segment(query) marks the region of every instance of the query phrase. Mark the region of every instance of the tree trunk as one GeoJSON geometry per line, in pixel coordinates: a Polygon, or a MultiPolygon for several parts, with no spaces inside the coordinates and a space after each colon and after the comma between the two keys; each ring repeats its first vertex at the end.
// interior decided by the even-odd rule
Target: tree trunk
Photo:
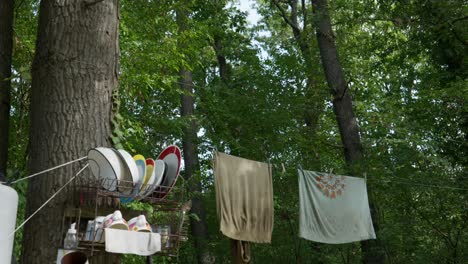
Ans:
{"type": "MultiPolygon", "coordinates": [[[[34,173],[77,158],[86,156],[89,149],[98,146],[111,146],[112,93],[118,84],[118,0],[43,0],[40,5],[37,44],[32,70],[32,90],[30,112],[31,120],[30,133],[29,172],[34,173]]],[[[26,224],[24,232],[22,263],[51,263],[55,261],[64,234],[59,233],[64,205],[69,188],[66,188],[26,224]]],[[[26,215],[30,215],[34,211],[59,188],[79,170],[84,163],[56,170],[45,175],[33,178],[29,182],[28,197],[26,215]]],[[[92,263],[118,263],[117,256],[105,255],[103,257],[91,259],[92,263]]],[[[80,178],[90,175],[88,170],[80,178]]]]}
{"type": "MultiPolygon", "coordinates": [[[[223,40],[221,36],[215,32],[213,35],[213,39],[214,41],[212,45],[218,62],[219,72],[218,71],[222,84],[229,88],[229,81],[230,75],[229,66],[226,57],[224,53],[224,49],[223,40]]],[[[231,251],[231,263],[236,264],[243,264],[249,262],[244,262],[238,253],[240,249],[239,246],[243,245],[249,248],[250,253],[250,247],[249,242],[245,242],[233,239],[230,239],[231,248],[230,253],[231,251]]],[[[234,149],[231,153],[235,153],[234,149]]]]}
{"type": "MultiPolygon", "coordinates": [[[[359,128],[353,111],[352,102],[347,83],[345,80],[343,70],[339,60],[338,53],[334,40],[333,32],[331,26],[331,20],[329,14],[326,0],[312,0],[315,16],[316,33],[322,62],[328,85],[333,96],[333,107],[340,133],[346,162],[349,167],[350,173],[360,175],[362,171],[360,164],[363,160],[363,153],[362,146],[360,141],[359,128]]],[[[363,263],[383,263],[385,259],[384,253],[378,240],[369,240],[361,242],[363,254],[363,263]]],[[[372,192],[369,191],[369,197],[371,212],[375,230],[378,231],[378,223],[379,223],[372,198],[372,192]]]]}
{"type": "Polygon", "coordinates": [[[200,197],[202,188],[200,182],[201,181],[191,179],[199,170],[199,164],[197,150],[197,125],[195,120],[190,120],[190,119],[194,117],[194,105],[193,90],[192,73],[184,68],[180,69],[181,83],[181,88],[185,91],[181,98],[182,105],[181,109],[182,117],[189,119],[189,124],[183,129],[183,150],[185,166],[185,177],[189,183],[189,194],[196,194],[192,196],[192,206],[191,213],[194,213],[198,216],[199,220],[191,218],[190,220],[191,226],[191,231],[194,238],[195,246],[199,263],[213,263],[212,258],[207,248],[207,243],[209,239],[208,231],[206,223],[206,214],[202,198],[200,197]]]}
{"type": "Polygon", "coordinates": [[[219,74],[220,78],[223,83],[227,84],[229,75],[230,75],[229,70],[229,69],[226,58],[223,53],[224,46],[223,46],[221,37],[220,36],[215,34],[214,36],[214,40],[213,47],[217,58],[219,69],[219,74]]]}
{"type": "MultiPolygon", "coordinates": [[[[278,10],[285,23],[288,24],[292,31],[296,44],[299,48],[306,67],[306,84],[304,98],[305,98],[304,119],[307,129],[307,136],[309,144],[307,145],[303,155],[307,157],[316,157],[312,154],[314,146],[314,140],[318,126],[320,117],[323,113],[325,101],[325,93],[322,92],[322,87],[319,86],[316,80],[318,75],[318,72],[316,68],[317,63],[314,63],[314,53],[311,44],[312,32],[310,29],[310,17],[306,3],[306,1],[301,1],[301,10],[298,9],[298,0],[292,0],[288,2],[288,8],[284,8],[282,4],[279,0],[271,0],[273,4],[278,10]],[[302,23],[302,29],[299,23],[300,20],[302,23]]],[[[305,165],[312,165],[310,164],[302,164],[305,165]]]]}
{"type": "MultiPolygon", "coordinates": [[[[181,116],[189,121],[183,130],[183,151],[185,167],[185,178],[189,183],[188,190],[192,197],[192,205],[191,212],[197,215],[199,219],[190,218],[191,231],[194,238],[194,242],[197,253],[198,263],[214,263],[214,258],[209,252],[207,243],[209,239],[208,229],[206,223],[206,214],[204,204],[201,196],[202,187],[199,180],[194,180],[193,177],[199,170],[199,163],[197,149],[197,124],[194,118],[194,94],[192,72],[181,65],[179,70],[180,80],[180,86],[183,91],[181,98],[181,116]]],[[[177,15],[177,22],[179,29],[179,33],[183,36],[187,31],[188,10],[178,10],[177,15]]],[[[183,54],[188,44],[185,39],[179,42],[179,48],[183,54]]],[[[180,8],[187,8],[186,3],[180,8]]]]}
{"type": "Polygon", "coordinates": [[[11,83],[11,67],[12,59],[13,27],[14,0],[4,0],[0,2],[0,181],[4,181],[6,176],[6,172],[8,156],[9,125],[10,107],[11,83]]]}

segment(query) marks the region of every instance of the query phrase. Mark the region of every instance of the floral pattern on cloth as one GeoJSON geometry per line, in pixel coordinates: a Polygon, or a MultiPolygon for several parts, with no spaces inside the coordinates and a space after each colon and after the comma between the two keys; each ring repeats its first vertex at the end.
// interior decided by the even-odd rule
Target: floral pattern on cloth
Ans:
{"type": "Polygon", "coordinates": [[[336,175],[329,173],[310,171],[298,169],[299,182],[299,237],[312,241],[330,244],[336,244],[347,243],[376,238],[371,218],[367,194],[367,188],[365,179],[355,177],[336,175]]]}
{"type": "Polygon", "coordinates": [[[316,184],[317,187],[321,190],[323,194],[331,199],[335,199],[338,196],[342,195],[347,185],[346,182],[346,177],[337,175],[327,174],[329,175],[319,175],[315,176],[316,184]]]}

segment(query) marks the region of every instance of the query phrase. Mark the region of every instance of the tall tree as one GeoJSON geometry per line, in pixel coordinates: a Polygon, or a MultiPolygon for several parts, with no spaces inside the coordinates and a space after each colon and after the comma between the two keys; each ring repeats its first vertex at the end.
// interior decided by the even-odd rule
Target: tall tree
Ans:
{"type": "MultiPolygon", "coordinates": [[[[118,84],[118,57],[119,53],[118,42],[118,0],[105,0],[55,1],[45,0],[40,3],[38,33],[35,56],[32,69],[32,90],[30,111],[31,115],[29,162],[29,171],[33,173],[86,155],[88,149],[97,146],[110,146],[112,110],[112,93],[118,84]]],[[[67,188],[38,213],[24,228],[22,263],[49,263],[54,261],[63,235],[55,230],[61,226],[63,211],[68,189],[67,188]]],[[[30,214],[45,202],[57,189],[68,181],[78,170],[78,165],[74,165],[31,179],[29,183],[27,210],[26,215],[30,214]]],[[[102,260],[92,259],[93,263],[116,261],[111,257],[103,257],[102,260]]]]}
{"type": "MultiPolygon", "coordinates": [[[[327,82],[333,97],[333,110],[335,114],[338,125],[343,146],[345,159],[351,173],[357,175],[362,173],[361,163],[363,162],[363,150],[359,133],[359,126],[354,114],[352,100],[339,58],[337,48],[335,44],[331,21],[326,0],[312,0],[313,8],[315,15],[316,36],[318,41],[322,64],[326,77],[327,82]]],[[[363,253],[363,263],[383,263],[385,258],[384,252],[377,241],[369,241],[361,242],[363,253]]],[[[379,222],[377,216],[372,199],[372,195],[370,195],[370,205],[375,229],[378,231],[379,222]]]]}
{"type": "Polygon", "coordinates": [[[306,107],[304,110],[304,121],[309,129],[309,136],[314,136],[317,128],[320,115],[323,111],[325,95],[321,91],[318,81],[318,72],[316,60],[316,56],[314,52],[313,29],[311,23],[312,17],[310,5],[308,5],[306,0],[293,0],[289,1],[271,0],[271,2],[275,7],[284,21],[290,28],[293,34],[294,40],[297,46],[298,46],[304,62],[307,79],[305,81],[305,89],[306,107]]]}
{"type": "MultiPolygon", "coordinates": [[[[192,194],[192,207],[191,212],[197,215],[197,218],[191,218],[191,231],[193,235],[199,263],[214,263],[214,259],[211,255],[208,246],[209,235],[206,220],[206,214],[204,204],[201,196],[202,187],[200,181],[195,178],[199,173],[200,167],[198,157],[197,131],[198,127],[195,115],[195,101],[193,77],[191,69],[187,66],[187,61],[182,61],[179,70],[179,81],[182,92],[181,99],[181,116],[185,119],[186,123],[183,129],[183,144],[185,168],[185,177],[189,183],[188,189],[190,194],[192,194]]],[[[190,10],[189,1],[183,1],[179,6],[177,13],[177,22],[179,35],[178,44],[180,51],[185,54],[184,58],[189,58],[194,55],[187,53],[190,39],[189,30],[189,14],[190,10]]]]}
{"type": "Polygon", "coordinates": [[[14,0],[6,0],[0,2],[0,181],[5,180],[8,156],[9,125],[10,111],[11,81],[12,48],[13,40],[13,24],[14,0]]]}

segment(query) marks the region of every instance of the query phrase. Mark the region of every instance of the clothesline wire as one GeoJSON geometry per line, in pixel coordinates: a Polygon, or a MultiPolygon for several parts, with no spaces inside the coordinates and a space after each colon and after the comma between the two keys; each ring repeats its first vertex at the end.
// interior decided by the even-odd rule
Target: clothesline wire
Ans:
{"type": "MultiPolygon", "coordinates": [[[[82,160],[87,158],[87,156],[86,156],[61,164],[56,166],[39,172],[33,174],[16,180],[9,183],[9,184],[14,184],[21,181],[37,176],[45,173],[65,166],[82,160]]],[[[7,183],[9,182],[0,182],[3,183],[7,183]]]]}
{"type": "MultiPolygon", "coordinates": [[[[468,188],[452,187],[452,186],[436,184],[438,185],[431,184],[428,184],[420,182],[410,181],[404,181],[391,179],[387,179],[377,180],[373,178],[368,178],[366,173],[364,175],[365,180],[366,178],[366,182],[371,182],[372,184],[377,183],[387,183],[389,182],[412,186],[418,186],[432,188],[449,189],[453,190],[468,191],[468,188]]],[[[276,169],[284,168],[284,163],[277,164],[275,163],[267,162],[270,164],[274,167],[278,168],[276,169]]],[[[213,154],[218,151],[216,147],[212,146],[209,146],[208,149],[211,149],[213,154]]],[[[406,180],[405,178],[397,177],[391,177],[393,178],[406,180]]],[[[303,171],[303,169],[301,165],[299,165],[298,168],[299,170],[303,171]]],[[[325,173],[332,174],[333,170],[332,168],[329,172],[323,172],[325,173]]]]}
{"type": "Polygon", "coordinates": [[[459,190],[464,191],[468,191],[468,188],[464,188],[454,187],[443,185],[434,185],[426,184],[418,182],[403,181],[387,180],[376,181],[374,180],[370,180],[370,182],[375,183],[389,183],[389,182],[393,183],[397,183],[405,185],[414,186],[418,186],[434,188],[446,189],[459,190]]]}
{"type": "MultiPolygon", "coordinates": [[[[399,177],[395,176],[392,175],[391,177],[382,179],[383,180],[393,180],[395,179],[400,180],[413,182],[413,180],[408,178],[399,177]]],[[[429,179],[432,183],[436,183],[436,185],[440,185],[439,184],[442,183],[441,185],[444,185],[442,184],[448,182],[443,180],[445,179],[440,179],[436,178],[434,179],[429,179]]],[[[463,179],[462,177],[461,179],[463,179]]]]}
{"type": "Polygon", "coordinates": [[[87,164],[82,168],[71,178],[59,189],[47,200],[33,213],[16,228],[8,237],[10,237],[13,235],[21,228],[36,214],[46,205],[60,192],[70,183],[80,174],[90,165],[88,164],[87,164]]]}
{"type": "MultiPolygon", "coordinates": [[[[395,183],[412,186],[417,186],[433,188],[448,189],[466,191],[468,191],[468,188],[452,187],[453,186],[444,185],[440,185],[428,184],[419,182],[411,181],[403,181],[391,179],[383,179],[379,180],[371,178],[366,178],[366,182],[371,182],[372,184],[377,183],[388,183],[390,182],[395,183]]],[[[399,179],[403,179],[405,178],[395,177],[395,178],[399,179]]],[[[299,165],[299,169],[302,170],[302,169],[299,165]]]]}
{"type": "MultiPolygon", "coordinates": [[[[371,178],[367,178],[367,176],[365,181],[373,183],[371,184],[378,183],[388,183],[390,182],[395,183],[412,186],[417,186],[433,188],[448,189],[455,190],[468,191],[468,188],[452,187],[453,186],[444,185],[440,185],[428,184],[419,182],[411,181],[405,181],[390,179],[386,179],[378,180],[371,178]]],[[[302,171],[303,170],[301,166],[297,167],[302,171]]],[[[399,179],[403,179],[405,178],[395,177],[393,177],[399,179]]],[[[331,174],[331,171],[328,173],[331,174]]]]}
{"type": "MultiPolygon", "coordinates": [[[[432,185],[419,182],[410,181],[406,181],[407,180],[405,178],[397,177],[392,177],[392,179],[384,179],[379,182],[392,182],[409,185],[414,185],[435,188],[450,189],[468,191],[468,189],[464,188],[455,187],[444,185],[432,185]],[[405,180],[405,181],[401,181],[395,180],[393,179],[400,179],[405,180]]],[[[33,174],[16,180],[11,182],[10,183],[10,184],[14,184],[21,181],[37,176],[56,169],[82,160],[87,158],[87,156],[85,156],[56,166],[39,172],[33,174]]],[[[283,168],[283,164],[276,164],[268,162],[271,164],[275,167],[279,168],[283,168]]],[[[370,178],[369,180],[374,183],[376,183],[375,179],[370,178]]],[[[217,151],[217,149],[213,147],[211,148],[215,151],[217,151]]],[[[299,168],[302,170],[301,166],[299,168]]],[[[1,183],[5,183],[7,182],[3,182],[1,183]]]]}
{"type": "MultiPolygon", "coordinates": [[[[421,183],[419,182],[405,181],[390,179],[376,180],[371,178],[371,179],[365,180],[373,183],[395,183],[412,186],[417,186],[433,188],[448,189],[455,190],[468,191],[468,189],[464,188],[454,187],[442,185],[434,185],[421,183]]],[[[21,228],[59,193],[90,165],[88,163],[82,168],[71,178],[59,189],[47,200],[34,212],[15,229],[9,236],[10,237],[13,235],[21,228]]],[[[77,159],[73,160],[43,171],[30,175],[26,177],[15,180],[11,184],[30,178],[37,176],[49,171],[68,165],[75,162],[80,161],[88,157],[84,157],[77,159]]],[[[299,169],[303,172],[302,166],[299,165],[299,169]]],[[[398,177],[394,177],[398,179],[403,179],[398,177]]],[[[275,164],[271,165],[280,166],[275,164]]]]}

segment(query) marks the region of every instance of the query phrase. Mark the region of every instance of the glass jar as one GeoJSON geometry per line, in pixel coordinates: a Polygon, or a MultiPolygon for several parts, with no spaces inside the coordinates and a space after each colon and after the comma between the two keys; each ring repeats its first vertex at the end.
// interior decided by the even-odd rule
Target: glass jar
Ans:
{"type": "Polygon", "coordinates": [[[64,249],[76,249],[78,246],[78,241],[77,236],[75,231],[75,233],[71,232],[68,232],[64,240],[64,249]]]}

